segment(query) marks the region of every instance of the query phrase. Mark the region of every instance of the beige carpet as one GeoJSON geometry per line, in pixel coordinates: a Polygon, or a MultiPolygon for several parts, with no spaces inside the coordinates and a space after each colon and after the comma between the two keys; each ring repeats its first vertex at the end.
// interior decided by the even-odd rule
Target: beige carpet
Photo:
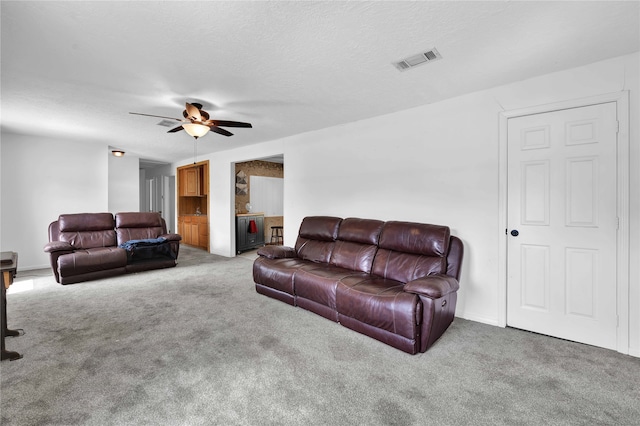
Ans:
{"type": "Polygon", "coordinates": [[[9,327],[25,329],[25,336],[7,339],[7,347],[24,355],[23,360],[1,362],[1,424],[6,425],[442,425],[640,425],[640,360],[606,350],[515,330],[498,328],[459,319],[427,353],[411,356],[316,315],[255,293],[251,275],[252,260],[244,256],[228,259],[184,247],[178,267],[65,286],[51,283],[52,277],[33,278],[33,288],[9,294],[9,327]]]}

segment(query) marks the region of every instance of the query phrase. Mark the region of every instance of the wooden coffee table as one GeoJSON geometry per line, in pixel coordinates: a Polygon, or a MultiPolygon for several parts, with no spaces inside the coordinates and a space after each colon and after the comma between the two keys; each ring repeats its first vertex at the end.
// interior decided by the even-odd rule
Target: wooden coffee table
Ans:
{"type": "Polygon", "coordinates": [[[22,333],[16,330],[11,330],[7,328],[6,290],[13,283],[13,279],[17,272],[18,254],[14,252],[1,252],[0,255],[1,286],[2,296],[2,300],[0,303],[0,308],[2,311],[0,315],[0,319],[2,322],[0,329],[1,335],[1,360],[16,360],[22,358],[22,355],[17,352],[5,350],[5,336],[18,336],[22,333]]]}

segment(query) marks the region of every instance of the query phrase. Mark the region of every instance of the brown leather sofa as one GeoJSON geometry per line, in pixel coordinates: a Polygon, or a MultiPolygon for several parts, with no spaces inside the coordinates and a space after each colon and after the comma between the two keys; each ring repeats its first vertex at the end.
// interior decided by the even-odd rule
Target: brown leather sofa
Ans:
{"type": "Polygon", "coordinates": [[[461,239],[451,235],[448,227],[418,223],[318,216],[304,218],[294,247],[266,246],[258,250],[259,257],[254,261],[253,274],[257,292],[310,311],[411,354],[426,351],[447,329],[454,317],[463,251],[461,239]]]}
{"type": "Polygon", "coordinates": [[[146,270],[172,267],[176,265],[181,237],[177,234],[167,234],[165,221],[157,212],[128,212],[118,213],[114,216],[110,213],[96,213],[64,214],[49,225],[49,243],[43,248],[50,256],[50,261],[57,283],[68,284],[146,270]]]}

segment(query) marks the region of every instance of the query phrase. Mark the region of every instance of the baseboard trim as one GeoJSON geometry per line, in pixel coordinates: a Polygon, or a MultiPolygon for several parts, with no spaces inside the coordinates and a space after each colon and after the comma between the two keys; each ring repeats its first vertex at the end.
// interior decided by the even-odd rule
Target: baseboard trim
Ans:
{"type": "Polygon", "coordinates": [[[499,319],[495,318],[489,318],[481,315],[470,313],[463,313],[459,314],[457,312],[455,316],[463,319],[477,322],[500,327],[499,319]]]}

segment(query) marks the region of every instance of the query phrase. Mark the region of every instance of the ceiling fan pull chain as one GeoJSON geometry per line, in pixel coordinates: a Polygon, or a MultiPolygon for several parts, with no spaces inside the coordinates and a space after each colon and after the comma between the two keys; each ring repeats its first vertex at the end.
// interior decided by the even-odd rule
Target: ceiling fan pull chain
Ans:
{"type": "Polygon", "coordinates": [[[196,164],[197,152],[197,138],[194,138],[194,164],[196,164]]]}

